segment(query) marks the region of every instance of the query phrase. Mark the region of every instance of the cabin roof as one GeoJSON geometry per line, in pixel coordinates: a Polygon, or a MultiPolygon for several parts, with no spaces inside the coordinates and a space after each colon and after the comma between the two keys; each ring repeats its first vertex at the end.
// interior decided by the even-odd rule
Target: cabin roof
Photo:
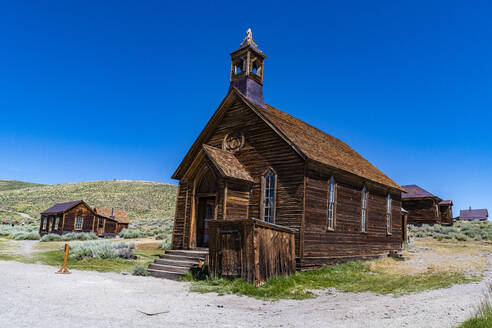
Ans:
{"type": "Polygon", "coordinates": [[[39,214],[56,214],[65,212],[75,206],[81,203],[85,203],[81,200],[76,200],[78,201],[74,201],[62,203],[58,203],[42,212],[39,214]]]}
{"type": "Polygon", "coordinates": [[[408,192],[406,194],[402,194],[402,198],[404,199],[421,198],[435,198],[439,199],[440,198],[434,195],[422,188],[416,185],[403,185],[405,186],[401,186],[408,192]]]}
{"type": "Polygon", "coordinates": [[[469,209],[465,210],[460,210],[460,220],[474,220],[478,219],[479,220],[487,220],[488,216],[488,210],[486,209],[469,209]]]}
{"type": "Polygon", "coordinates": [[[114,216],[114,219],[120,223],[129,223],[129,219],[127,214],[126,211],[117,209],[107,208],[94,208],[95,212],[99,215],[111,219],[111,216],[114,216]]]}
{"type": "Polygon", "coordinates": [[[204,144],[203,148],[205,152],[209,158],[215,165],[223,177],[228,177],[246,181],[254,182],[254,180],[249,174],[243,166],[233,154],[229,152],[204,144]]]}
{"type": "Polygon", "coordinates": [[[453,204],[452,200],[443,200],[439,202],[439,205],[453,205],[453,204]]]}
{"type": "Polygon", "coordinates": [[[308,158],[312,160],[364,178],[405,192],[405,190],[388,177],[344,142],[284,112],[269,105],[265,109],[249,100],[235,87],[231,87],[228,93],[200,135],[196,140],[173,175],[173,179],[180,179],[184,174],[198,152],[200,146],[206,142],[206,138],[211,135],[215,127],[220,121],[234,97],[240,99],[262,119],[304,159],[308,158]]]}

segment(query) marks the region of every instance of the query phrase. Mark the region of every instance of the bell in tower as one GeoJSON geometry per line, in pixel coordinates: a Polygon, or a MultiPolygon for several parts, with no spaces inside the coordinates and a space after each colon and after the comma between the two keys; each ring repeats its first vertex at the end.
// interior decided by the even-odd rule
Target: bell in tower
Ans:
{"type": "Polygon", "coordinates": [[[255,43],[252,34],[251,29],[247,29],[246,36],[237,50],[231,53],[231,72],[230,76],[231,82],[231,87],[235,87],[245,96],[251,101],[265,108],[262,86],[263,82],[264,60],[266,57],[255,43]]]}

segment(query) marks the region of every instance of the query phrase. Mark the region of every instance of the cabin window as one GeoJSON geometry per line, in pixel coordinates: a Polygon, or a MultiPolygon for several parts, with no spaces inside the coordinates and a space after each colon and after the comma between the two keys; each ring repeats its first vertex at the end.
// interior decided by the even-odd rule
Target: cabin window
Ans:
{"type": "Polygon", "coordinates": [[[265,175],[263,180],[264,184],[263,191],[263,220],[272,223],[274,222],[275,202],[275,190],[276,178],[275,173],[270,169],[265,175]]]}
{"type": "Polygon", "coordinates": [[[387,198],[387,207],[386,216],[387,234],[390,235],[391,233],[391,197],[388,193],[387,198]]]}
{"type": "Polygon", "coordinates": [[[47,219],[48,218],[44,217],[42,219],[42,230],[46,230],[47,226],[47,219]]]}
{"type": "Polygon", "coordinates": [[[334,229],[335,225],[335,196],[336,188],[335,181],[333,177],[331,177],[329,181],[329,185],[328,206],[328,212],[327,225],[327,229],[332,230],[334,229]]]}
{"type": "Polygon", "coordinates": [[[99,223],[98,226],[101,230],[104,226],[104,219],[99,219],[99,223]]]}
{"type": "Polygon", "coordinates": [[[55,225],[54,229],[57,230],[58,230],[59,226],[59,222],[60,218],[58,217],[56,217],[55,224],[55,225]]]}
{"type": "Polygon", "coordinates": [[[82,228],[83,218],[81,217],[76,217],[76,221],[75,228],[77,230],[81,230],[82,228]]]}
{"type": "Polygon", "coordinates": [[[366,232],[367,230],[367,190],[365,186],[364,186],[362,190],[361,210],[361,230],[362,232],[366,232]]]}

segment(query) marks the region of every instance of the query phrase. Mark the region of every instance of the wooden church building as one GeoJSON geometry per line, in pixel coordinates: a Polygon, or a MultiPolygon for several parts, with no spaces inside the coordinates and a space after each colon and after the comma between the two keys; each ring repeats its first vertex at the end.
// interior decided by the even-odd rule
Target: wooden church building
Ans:
{"type": "MultiPolygon", "coordinates": [[[[293,235],[293,252],[297,269],[306,269],[349,260],[372,258],[401,250],[402,236],[402,188],[348,145],[342,141],[266,103],[263,92],[265,54],[257,47],[249,30],[238,49],[231,53],[230,87],[225,97],[187,153],[172,177],[179,181],[172,245],[173,250],[207,249],[213,242],[210,229],[214,222],[231,220],[235,222],[256,220],[272,226],[289,228],[293,235]]],[[[240,249],[245,240],[237,237],[234,241],[240,249]]],[[[231,229],[220,234],[231,233],[231,229]]]]}

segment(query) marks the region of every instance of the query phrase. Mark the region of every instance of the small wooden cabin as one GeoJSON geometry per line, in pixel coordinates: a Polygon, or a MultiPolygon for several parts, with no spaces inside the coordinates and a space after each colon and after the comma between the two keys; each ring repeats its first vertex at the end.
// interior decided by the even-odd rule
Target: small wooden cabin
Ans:
{"type": "Polygon", "coordinates": [[[117,234],[129,226],[129,219],[126,211],[112,208],[93,208],[98,218],[98,223],[97,234],[100,236],[111,235],[115,235],[117,234]]]}
{"type": "Polygon", "coordinates": [[[96,221],[96,213],[84,201],[80,200],[79,201],[75,201],[57,204],[46,210],[40,213],[41,215],[40,229],[39,231],[40,235],[44,235],[50,233],[62,234],[74,232],[94,232],[96,221]]]}
{"type": "MultiPolygon", "coordinates": [[[[276,108],[265,103],[262,88],[265,56],[255,43],[250,30],[238,49],[231,54],[230,88],[226,96],[188,152],[172,177],[179,181],[172,245],[173,250],[185,250],[209,247],[211,220],[262,220],[294,231],[294,256],[298,269],[307,269],[350,260],[372,258],[401,250],[402,232],[401,196],[403,189],[344,142],[276,108]]],[[[228,249],[212,253],[227,254],[228,249]]],[[[237,239],[240,244],[247,239],[237,239]]],[[[320,109],[321,115],[327,110],[320,109]]]]}
{"type": "Polygon", "coordinates": [[[443,200],[424,189],[416,185],[404,185],[403,188],[408,192],[402,195],[403,208],[408,212],[408,224],[432,224],[453,225],[453,219],[452,208],[453,204],[451,200],[443,200]]]}

